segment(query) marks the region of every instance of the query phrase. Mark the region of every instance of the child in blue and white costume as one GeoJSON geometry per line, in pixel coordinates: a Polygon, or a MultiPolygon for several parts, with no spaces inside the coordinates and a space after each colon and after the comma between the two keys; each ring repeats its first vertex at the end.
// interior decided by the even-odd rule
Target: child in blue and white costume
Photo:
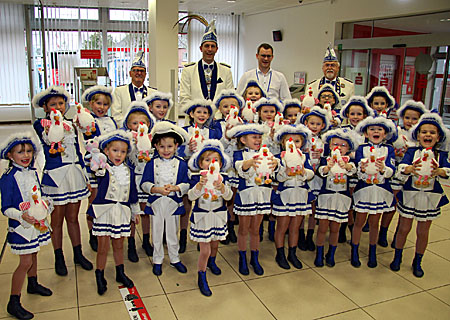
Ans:
{"type": "Polygon", "coordinates": [[[386,87],[382,86],[377,86],[372,88],[372,90],[366,95],[366,99],[370,107],[380,116],[390,119],[391,114],[394,110],[396,103],[394,98],[389,92],[386,87]]]}
{"type": "Polygon", "coordinates": [[[305,125],[300,124],[296,125],[283,125],[275,134],[274,139],[281,145],[282,153],[276,156],[280,161],[280,166],[276,176],[279,185],[272,198],[273,207],[272,214],[277,217],[275,235],[275,244],[277,252],[275,260],[281,268],[290,269],[288,261],[297,269],[302,269],[302,264],[298,259],[296,255],[296,250],[298,243],[299,228],[305,216],[312,214],[312,208],[311,203],[313,199],[313,195],[309,192],[309,187],[307,181],[314,177],[314,172],[309,162],[309,154],[305,153],[305,161],[299,171],[297,170],[295,174],[291,173],[292,168],[287,167],[282,158],[297,154],[297,148],[302,149],[310,139],[311,132],[305,125]],[[284,249],[285,235],[287,230],[289,230],[288,241],[288,256],[286,261],[284,249]],[[292,148],[286,151],[286,143],[293,143],[292,148]]]}
{"type": "Polygon", "coordinates": [[[349,211],[351,207],[352,201],[349,184],[350,177],[356,173],[356,167],[350,155],[357,145],[355,140],[355,136],[350,129],[345,129],[339,128],[334,130],[329,131],[323,135],[323,139],[327,143],[330,153],[326,154],[331,158],[322,157],[318,173],[323,179],[322,188],[317,200],[315,218],[319,220],[319,224],[316,242],[317,246],[314,264],[318,267],[324,267],[324,247],[327,230],[330,229],[329,240],[329,248],[326,257],[326,265],[332,268],[335,264],[334,257],[337,246],[339,233],[340,224],[348,222],[349,211]],[[339,150],[342,157],[347,157],[348,161],[333,159],[330,151],[339,150]],[[343,177],[337,177],[331,173],[332,168],[337,165],[342,169],[343,177]]]}
{"type": "Polygon", "coordinates": [[[364,120],[360,122],[356,128],[356,132],[364,135],[369,141],[359,146],[356,152],[355,161],[358,165],[358,170],[357,172],[359,180],[353,194],[354,206],[356,217],[352,235],[351,265],[358,268],[361,264],[358,250],[362,229],[369,214],[369,258],[368,265],[371,269],[377,266],[376,251],[379,229],[379,222],[382,214],[386,212],[391,212],[395,210],[395,201],[390,183],[390,179],[395,172],[395,157],[394,148],[384,142],[391,140],[396,134],[396,127],[392,121],[381,116],[376,117],[368,117],[364,120]],[[365,172],[369,164],[374,164],[378,172],[374,177],[365,172]]]}
{"type": "MultiPolygon", "coordinates": [[[[321,135],[329,129],[331,125],[331,121],[327,115],[327,111],[318,106],[314,106],[309,113],[305,114],[297,120],[297,122],[305,125],[310,130],[312,134],[308,143],[305,147],[305,152],[309,153],[309,161],[315,172],[318,169],[322,155],[323,157],[325,146],[322,140],[321,135]]],[[[304,220],[299,230],[299,239],[298,246],[300,250],[307,251],[305,250],[313,251],[315,250],[315,246],[313,238],[316,221],[314,217],[315,207],[315,202],[312,202],[312,213],[308,220],[308,228],[306,238],[305,237],[304,226],[305,222],[304,220]]],[[[316,174],[308,184],[314,197],[314,201],[317,197],[322,186],[322,179],[316,174]]]]}
{"type": "Polygon", "coordinates": [[[175,124],[173,121],[166,119],[167,114],[169,113],[174,104],[173,101],[171,92],[165,92],[155,91],[143,100],[147,103],[150,113],[156,118],[156,122],[163,121],[168,121],[175,124]]]}
{"type": "Polygon", "coordinates": [[[395,256],[390,268],[394,271],[399,271],[402,258],[402,252],[408,235],[412,227],[413,220],[417,221],[415,256],[412,264],[414,277],[422,277],[424,272],[421,266],[422,258],[428,243],[428,236],[432,221],[440,216],[441,207],[449,203],[441,184],[450,177],[450,164],[448,160],[448,152],[440,150],[441,146],[449,139],[449,132],[439,115],[434,113],[424,113],[416,125],[411,128],[411,140],[419,142],[419,146],[409,148],[398,167],[397,175],[407,180],[398,194],[398,211],[400,215],[399,228],[395,244],[395,256]],[[431,165],[432,172],[427,184],[418,184],[418,169],[426,164],[421,161],[422,156],[421,152],[429,148],[433,152],[436,163],[431,165]]]}
{"type": "MultiPolygon", "coordinates": [[[[250,232],[251,263],[257,276],[265,273],[258,260],[259,250],[259,229],[264,215],[271,213],[271,198],[273,190],[271,184],[265,184],[257,185],[255,181],[256,176],[256,169],[260,162],[255,156],[262,146],[262,138],[263,134],[268,133],[268,129],[265,125],[251,124],[246,124],[237,126],[228,131],[228,137],[237,139],[237,145],[239,150],[234,153],[233,159],[235,168],[239,176],[239,180],[238,193],[236,194],[234,210],[235,214],[239,216],[238,246],[239,254],[239,272],[244,275],[249,275],[246,257],[247,239],[250,232]]],[[[279,163],[275,157],[271,161],[271,167],[275,170],[279,163]]]]}
{"type": "MultiPolygon", "coordinates": [[[[53,291],[44,287],[37,282],[37,254],[41,246],[47,245],[50,241],[50,231],[41,231],[39,227],[35,227],[37,220],[30,215],[28,209],[23,208],[20,203],[41,200],[32,198],[32,194],[40,194],[40,182],[34,166],[35,156],[39,145],[30,132],[20,134],[14,134],[6,138],[0,149],[0,159],[10,160],[9,167],[0,179],[1,207],[2,212],[8,219],[8,230],[7,241],[13,254],[19,255],[19,264],[13,274],[11,284],[11,293],[7,308],[8,313],[20,319],[33,319],[33,314],[22,307],[20,303],[20,298],[23,284],[26,276],[28,276],[27,293],[51,296],[53,291]],[[36,192],[32,191],[36,187],[36,192]]],[[[46,208],[49,213],[51,209],[46,208]]]]}
{"type": "Polygon", "coordinates": [[[282,114],[284,109],[282,104],[280,103],[278,99],[273,98],[269,99],[265,98],[262,98],[255,102],[253,106],[256,111],[258,115],[258,123],[264,125],[269,129],[268,133],[263,135],[262,145],[266,144],[267,146],[274,155],[280,153],[280,148],[279,144],[274,141],[275,128],[273,126],[276,116],[278,112],[282,114]]]}
{"type": "MultiPolygon", "coordinates": [[[[132,101],[125,115],[123,122],[123,129],[134,134],[138,133],[140,121],[148,126],[148,133],[150,133],[156,121],[153,115],[149,111],[146,102],[142,101],[132,101]]],[[[145,208],[148,196],[140,187],[142,176],[147,162],[143,159],[139,159],[139,151],[137,148],[137,139],[133,139],[132,147],[127,160],[134,169],[140,207],[143,212],[145,208]]],[[[143,215],[141,221],[143,236],[142,246],[147,256],[152,256],[153,252],[153,248],[150,242],[150,220],[149,216],[143,215]]],[[[128,259],[132,262],[138,262],[139,258],[137,254],[135,243],[135,224],[133,220],[131,223],[131,233],[128,239],[128,259]]],[[[153,150],[150,150],[150,157],[152,154],[153,150]]]]}
{"type": "Polygon", "coordinates": [[[52,199],[55,207],[51,215],[51,226],[53,230],[51,234],[55,257],[55,272],[59,275],[63,276],[67,275],[67,270],[62,249],[62,241],[63,223],[66,219],[70,239],[72,243],[74,255],[74,262],[86,270],[92,270],[92,263],[85,258],[82,253],[79,221],[78,216],[81,200],[88,198],[90,193],[85,165],[80,150],[76,130],[71,122],[64,119],[55,119],[55,123],[59,122],[65,127],[64,131],[63,144],[66,149],[62,152],[50,153],[51,145],[47,135],[47,131],[42,124],[49,121],[51,109],[58,110],[63,116],[69,107],[70,95],[63,87],[52,86],[36,95],[33,99],[32,104],[35,108],[43,108],[47,115],[45,120],[36,120],[33,126],[42,144],[46,161],[42,179],[42,194],[52,199]]]}
{"type": "Polygon", "coordinates": [[[191,157],[189,161],[189,167],[192,171],[190,185],[190,189],[188,193],[189,200],[195,202],[190,219],[191,223],[190,230],[190,236],[191,240],[198,242],[200,251],[198,262],[198,285],[200,290],[203,295],[208,296],[212,294],[206,279],[206,268],[208,267],[214,275],[221,275],[221,270],[216,264],[216,257],[220,240],[225,240],[227,233],[227,218],[228,214],[225,200],[229,201],[233,194],[228,184],[226,174],[222,173],[226,171],[231,164],[231,160],[226,154],[220,141],[211,139],[204,141],[202,148],[191,157]],[[218,162],[221,172],[214,172],[214,174],[221,174],[223,179],[218,179],[213,182],[213,193],[205,191],[207,181],[207,177],[199,170],[208,171],[209,167],[212,162],[218,162]],[[214,196],[218,197],[215,199],[211,198],[214,196]]]}
{"type": "Polygon", "coordinates": [[[137,215],[142,214],[139,207],[134,170],[125,163],[126,157],[132,148],[131,144],[133,138],[131,133],[120,130],[116,130],[99,137],[99,147],[108,157],[108,167],[103,176],[98,176],[98,191],[96,197],[88,209],[87,213],[94,218],[93,229],[93,235],[98,236],[98,249],[95,274],[98,294],[102,296],[107,289],[104,274],[110,242],[112,242],[114,260],[116,267],[116,281],[121,283],[128,288],[132,288],[135,284],[124,274],[123,244],[124,238],[130,236],[131,228],[131,221],[136,219],[137,215]]]}
{"type": "Polygon", "coordinates": [[[155,149],[155,153],[152,159],[146,164],[141,183],[141,189],[149,195],[144,213],[147,215],[152,215],[152,236],[154,248],[153,255],[153,273],[158,276],[162,274],[162,263],[164,258],[163,237],[165,231],[168,253],[171,266],[175,267],[180,273],[187,273],[186,267],[181,263],[179,255],[179,247],[177,234],[179,215],[185,214],[185,209],[183,205],[183,197],[187,192],[189,188],[188,167],[186,162],[181,158],[176,156],[176,152],[180,145],[184,143],[187,139],[186,132],[181,128],[166,121],[161,121],[156,124],[152,130],[152,145],[155,149]]]}
{"type": "Polygon", "coordinates": [[[317,97],[319,101],[318,105],[324,109],[326,103],[329,103],[331,107],[331,114],[330,123],[332,127],[336,127],[340,126],[342,120],[340,117],[340,109],[341,105],[339,96],[334,89],[334,87],[329,84],[324,84],[319,90],[317,97]]]}

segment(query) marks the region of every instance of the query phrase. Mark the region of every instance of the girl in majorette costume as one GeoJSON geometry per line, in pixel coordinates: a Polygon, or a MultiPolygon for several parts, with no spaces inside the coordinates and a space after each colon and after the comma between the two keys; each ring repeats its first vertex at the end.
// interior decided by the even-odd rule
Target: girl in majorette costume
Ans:
{"type": "MultiPolygon", "coordinates": [[[[417,102],[413,100],[408,100],[397,110],[397,114],[401,120],[402,125],[397,127],[398,131],[398,139],[392,143],[395,151],[396,168],[398,166],[407,150],[410,147],[417,147],[419,142],[411,140],[410,135],[410,130],[418,121],[421,115],[427,112],[425,105],[421,102],[417,102]]],[[[378,244],[384,247],[388,247],[387,234],[389,226],[395,213],[391,214],[383,214],[381,222],[378,244]]],[[[400,180],[398,174],[391,179],[391,184],[395,197],[402,188],[404,181],[400,180]]],[[[396,230],[391,246],[393,249],[395,244],[395,238],[398,227],[396,230]]]]}
{"type": "MultiPolygon", "coordinates": [[[[235,214],[239,216],[238,244],[239,256],[239,272],[244,275],[248,275],[249,271],[246,258],[247,238],[250,232],[250,240],[251,258],[250,263],[253,267],[254,271],[257,275],[261,275],[265,272],[259,262],[259,231],[263,216],[271,213],[271,196],[273,191],[272,186],[267,179],[262,181],[265,183],[257,184],[257,169],[262,164],[262,160],[258,153],[262,146],[262,138],[263,134],[267,133],[267,127],[257,124],[245,124],[232,128],[228,133],[228,137],[237,139],[238,151],[235,151],[233,158],[235,168],[239,176],[239,180],[238,193],[236,194],[234,210],[235,214]]],[[[275,170],[278,165],[278,161],[273,156],[267,160],[266,164],[269,170],[275,170]]]]}
{"type": "MultiPolygon", "coordinates": [[[[325,146],[320,136],[329,129],[331,124],[330,120],[325,110],[324,110],[318,106],[314,106],[309,113],[303,115],[301,118],[297,119],[297,123],[304,124],[312,133],[311,137],[308,143],[305,147],[305,152],[309,153],[310,163],[315,173],[318,168],[320,163],[320,159],[323,155],[325,146]]],[[[308,228],[306,238],[305,237],[304,227],[305,221],[300,225],[299,234],[298,248],[303,251],[307,250],[312,251],[316,250],[313,238],[316,221],[314,217],[315,207],[315,200],[317,197],[322,186],[322,179],[316,174],[308,184],[315,199],[312,202],[312,213],[308,219],[308,228]]]]}
{"type": "Polygon", "coordinates": [[[397,175],[406,180],[401,191],[397,194],[398,200],[398,210],[400,215],[398,231],[395,244],[395,255],[390,267],[393,271],[399,271],[402,260],[402,254],[406,239],[412,227],[413,220],[417,221],[416,232],[417,236],[414,259],[412,263],[413,273],[415,277],[422,277],[424,272],[421,266],[422,258],[428,243],[428,236],[432,221],[440,215],[441,207],[449,202],[441,185],[442,181],[448,180],[450,173],[450,164],[448,160],[448,152],[439,149],[449,138],[449,132],[439,115],[434,113],[425,113],[420,118],[417,124],[410,129],[412,141],[418,141],[419,147],[409,147],[398,168],[397,175]]]}
{"type": "Polygon", "coordinates": [[[266,92],[259,84],[256,80],[249,80],[246,85],[244,90],[240,93],[245,101],[251,100],[252,104],[253,104],[259,100],[259,99],[268,97],[266,92]]]}
{"type": "Polygon", "coordinates": [[[92,270],[92,263],[85,258],[82,253],[79,221],[78,216],[81,200],[90,197],[90,188],[84,162],[79,147],[76,130],[71,122],[64,119],[63,116],[69,107],[70,95],[63,87],[52,86],[33,97],[32,105],[36,108],[42,107],[46,113],[46,118],[36,120],[33,126],[42,143],[46,162],[42,179],[42,194],[53,200],[54,209],[51,215],[51,227],[53,231],[51,235],[55,258],[55,272],[62,277],[68,274],[62,249],[62,241],[63,223],[66,219],[69,236],[73,246],[74,262],[86,270],[92,270]]]}
{"type": "Polygon", "coordinates": [[[359,259],[359,245],[362,229],[366,221],[368,214],[369,228],[369,258],[368,265],[371,269],[377,266],[376,251],[379,229],[379,222],[382,214],[386,212],[392,212],[395,208],[395,201],[390,184],[390,179],[395,172],[395,159],[394,148],[384,142],[391,140],[397,133],[396,127],[392,121],[383,117],[380,116],[376,117],[368,117],[357,125],[356,132],[364,135],[369,141],[359,146],[356,152],[355,161],[358,165],[358,176],[359,180],[356,186],[353,194],[354,208],[356,215],[352,236],[351,264],[355,267],[359,267],[361,263],[359,259]]]}
{"type": "Polygon", "coordinates": [[[298,259],[296,255],[296,250],[298,243],[299,228],[305,216],[312,214],[311,203],[314,197],[309,191],[309,187],[307,181],[312,179],[314,175],[314,171],[309,163],[309,153],[302,153],[302,149],[310,139],[311,132],[305,125],[299,124],[297,125],[286,125],[281,127],[275,135],[274,140],[281,144],[282,153],[276,156],[280,161],[280,166],[276,176],[279,185],[272,199],[273,207],[272,214],[277,217],[277,221],[275,235],[275,244],[277,252],[275,260],[281,268],[290,269],[288,261],[297,269],[302,269],[302,264],[298,259]],[[288,255],[286,260],[284,249],[285,235],[287,230],[289,230],[288,241],[288,255]]]}
{"type": "Polygon", "coordinates": [[[8,230],[7,241],[13,254],[19,255],[19,264],[12,276],[10,297],[7,307],[7,312],[19,319],[33,319],[33,314],[21,306],[20,299],[23,284],[26,276],[28,277],[27,293],[48,296],[52,295],[52,291],[37,282],[37,254],[41,247],[50,242],[50,234],[48,226],[47,217],[51,210],[46,201],[41,198],[40,185],[38,175],[34,167],[35,156],[39,146],[38,142],[34,139],[31,132],[19,134],[14,134],[6,138],[0,149],[0,159],[9,160],[9,167],[0,180],[1,210],[8,219],[8,230]]]}
{"type": "Polygon", "coordinates": [[[233,194],[227,182],[227,175],[224,173],[231,164],[231,160],[226,154],[221,142],[217,140],[210,139],[204,141],[202,148],[191,157],[189,161],[189,166],[192,171],[191,175],[190,188],[188,192],[189,201],[195,201],[190,219],[191,223],[190,230],[190,239],[199,243],[200,253],[198,261],[198,285],[200,290],[203,295],[208,296],[212,294],[206,278],[206,268],[209,268],[212,273],[216,275],[221,275],[221,270],[216,263],[216,257],[220,240],[225,240],[227,233],[227,215],[226,201],[231,200],[233,194]]]}
{"type": "Polygon", "coordinates": [[[290,124],[295,124],[297,120],[301,115],[301,104],[299,100],[297,99],[288,99],[284,101],[283,102],[283,113],[284,119],[289,120],[290,124]]]}
{"type": "Polygon", "coordinates": [[[314,264],[318,267],[324,267],[324,248],[326,233],[330,229],[329,240],[329,248],[325,257],[327,266],[332,267],[335,265],[335,252],[337,247],[340,224],[348,222],[349,212],[352,202],[349,185],[349,178],[356,173],[356,167],[350,155],[356,146],[355,135],[351,130],[339,128],[340,129],[331,130],[323,135],[323,139],[327,143],[329,152],[328,157],[322,157],[318,173],[323,179],[323,183],[317,200],[315,217],[319,220],[319,224],[316,242],[317,246],[314,264]]]}
{"type": "MultiPolygon", "coordinates": [[[[221,138],[220,140],[224,148],[226,155],[232,159],[234,151],[237,151],[236,140],[228,138],[226,134],[232,127],[226,120],[229,114],[231,106],[237,107],[237,110],[241,110],[244,106],[244,99],[234,90],[222,90],[219,95],[215,98],[214,103],[215,107],[222,113],[222,119],[216,120],[214,125],[216,129],[221,132],[221,138]]],[[[237,189],[239,181],[236,172],[232,166],[229,166],[227,172],[228,178],[228,182],[233,192],[233,198],[227,202],[227,206],[229,215],[228,222],[228,234],[226,239],[221,243],[225,244],[229,244],[229,242],[236,243],[237,241],[237,237],[234,228],[236,219],[233,211],[234,199],[237,189]]]]}
{"type": "Polygon", "coordinates": [[[172,121],[165,118],[170,111],[174,104],[173,101],[171,92],[167,92],[154,91],[146,98],[142,101],[146,102],[150,112],[155,118],[156,122],[163,121],[168,121],[174,124],[176,123],[172,121]]]}
{"type": "Polygon", "coordinates": [[[380,116],[390,119],[395,113],[394,109],[396,104],[394,97],[390,94],[386,87],[382,86],[376,86],[367,94],[366,99],[370,107],[380,116]]]}
{"type": "Polygon", "coordinates": [[[98,239],[98,249],[95,274],[98,294],[103,295],[107,289],[107,282],[104,275],[110,243],[112,242],[114,260],[116,267],[116,281],[128,288],[134,287],[133,281],[128,278],[124,272],[123,244],[124,238],[130,236],[131,228],[131,221],[137,219],[137,215],[141,214],[138,201],[138,195],[133,167],[128,166],[125,162],[127,156],[131,150],[133,137],[132,134],[123,130],[116,130],[99,137],[99,147],[105,153],[108,158],[109,167],[106,171],[102,171],[102,175],[98,176],[98,190],[97,195],[87,212],[94,219],[93,224],[93,233],[98,239]]]}
{"type": "Polygon", "coordinates": [[[340,126],[341,122],[340,113],[340,100],[338,95],[334,89],[330,84],[324,84],[320,89],[317,95],[317,99],[319,100],[318,105],[324,109],[326,109],[332,127],[336,127],[340,126]]]}

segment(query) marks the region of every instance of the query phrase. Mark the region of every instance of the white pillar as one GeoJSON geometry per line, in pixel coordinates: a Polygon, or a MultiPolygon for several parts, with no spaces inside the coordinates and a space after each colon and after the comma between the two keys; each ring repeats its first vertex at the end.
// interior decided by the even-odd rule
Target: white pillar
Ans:
{"type": "MultiPolygon", "coordinates": [[[[174,102],[178,100],[177,94],[178,92],[178,27],[172,28],[178,19],[178,0],[148,0],[149,14],[149,78],[150,86],[164,92],[172,92],[174,102]]],[[[176,112],[177,108],[173,107],[169,118],[175,120],[177,116],[176,112]]]]}

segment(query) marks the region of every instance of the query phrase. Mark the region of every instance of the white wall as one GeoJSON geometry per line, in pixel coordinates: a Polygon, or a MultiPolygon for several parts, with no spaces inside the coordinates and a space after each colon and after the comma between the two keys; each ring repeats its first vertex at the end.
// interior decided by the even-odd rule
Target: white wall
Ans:
{"type": "Polygon", "coordinates": [[[257,46],[265,41],[274,47],[274,59],[272,63],[273,68],[284,73],[289,84],[293,83],[294,71],[307,71],[307,82],[314,80],[322,75],[321,68],[322,60],[329,42],[333,43],[334,39],[340,37],[334,33],[340,31],[340,23],[386,17],[392,17],[449,10],[450,4],[448,0],[327,0],[304,4],[293,8],[284,9],[258,14],[242,16],[240,51],[241,61],[240,70],[244,71],[256,67],[256,60],[255,55],[257,46]],[[283,42],[272,42],[272,30],[281,30],[283,35],[283,42]]]}

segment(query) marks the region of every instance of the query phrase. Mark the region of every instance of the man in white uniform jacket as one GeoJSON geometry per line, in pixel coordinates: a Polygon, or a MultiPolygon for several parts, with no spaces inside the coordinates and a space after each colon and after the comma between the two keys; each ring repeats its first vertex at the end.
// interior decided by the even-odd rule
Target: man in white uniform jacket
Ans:
{"type": "Polygon", "coordinates": [[[264,43],[259,45],[257,50],[256,57],[258,61],[258,68],[252,69],[244,73],[240,80],[237,88],[237,92],[242,95],[249,80],[254,80],[258,82],[261,87],[267,92],[269,98],[275,98],[282,101],[292,98],[289,89],[289,87],[284,74],[278,71],[271,69],[271,62],[273,59],[273,48],[270,44],[264,43]]]}
{"type": "Polygon", "coordinates": [[[140,50],[137,54],[132,64],[129,74],[131,78],[131,84],[116,87],[113,93],[113,102],[111,108],[111,114],[120,128],[122,124],[122,120],[132,101],[138,101],[142,100],[156,90],[152,88],[145,86],[144,83],[146,76],[146,66],[144,62],[144,52],[140,50]]]}
{"type": "Polygon", "coordinates": [[[349,100],[354,94],[354,85],[352,81],[348,79],[337,76],[340,68],[340,64],[335,53],[334,49],[329,45],[326,52],[323,62],[322,69],[324,76],[309,83],[307,89],[312,86],[313,93],[316,98],[321,87],[325,84],[330,84],[334,89],[340,98],[340,106],[335,106],[340,110],[349,100]]]}
{"type": "Polygon", "coordinates": [[[234,89],[232,74],[229,65],[222,63],[218,63],[213,60],[218,49],[216,32],[214,19],[207,27],[201,43],[200,50],[202,53],[202,59],[198,62],[186,64],[182,72],[180,83],[180,109],[187,104],[189,100],[202,99],[212,100],[224,89],[234,89]]]}

